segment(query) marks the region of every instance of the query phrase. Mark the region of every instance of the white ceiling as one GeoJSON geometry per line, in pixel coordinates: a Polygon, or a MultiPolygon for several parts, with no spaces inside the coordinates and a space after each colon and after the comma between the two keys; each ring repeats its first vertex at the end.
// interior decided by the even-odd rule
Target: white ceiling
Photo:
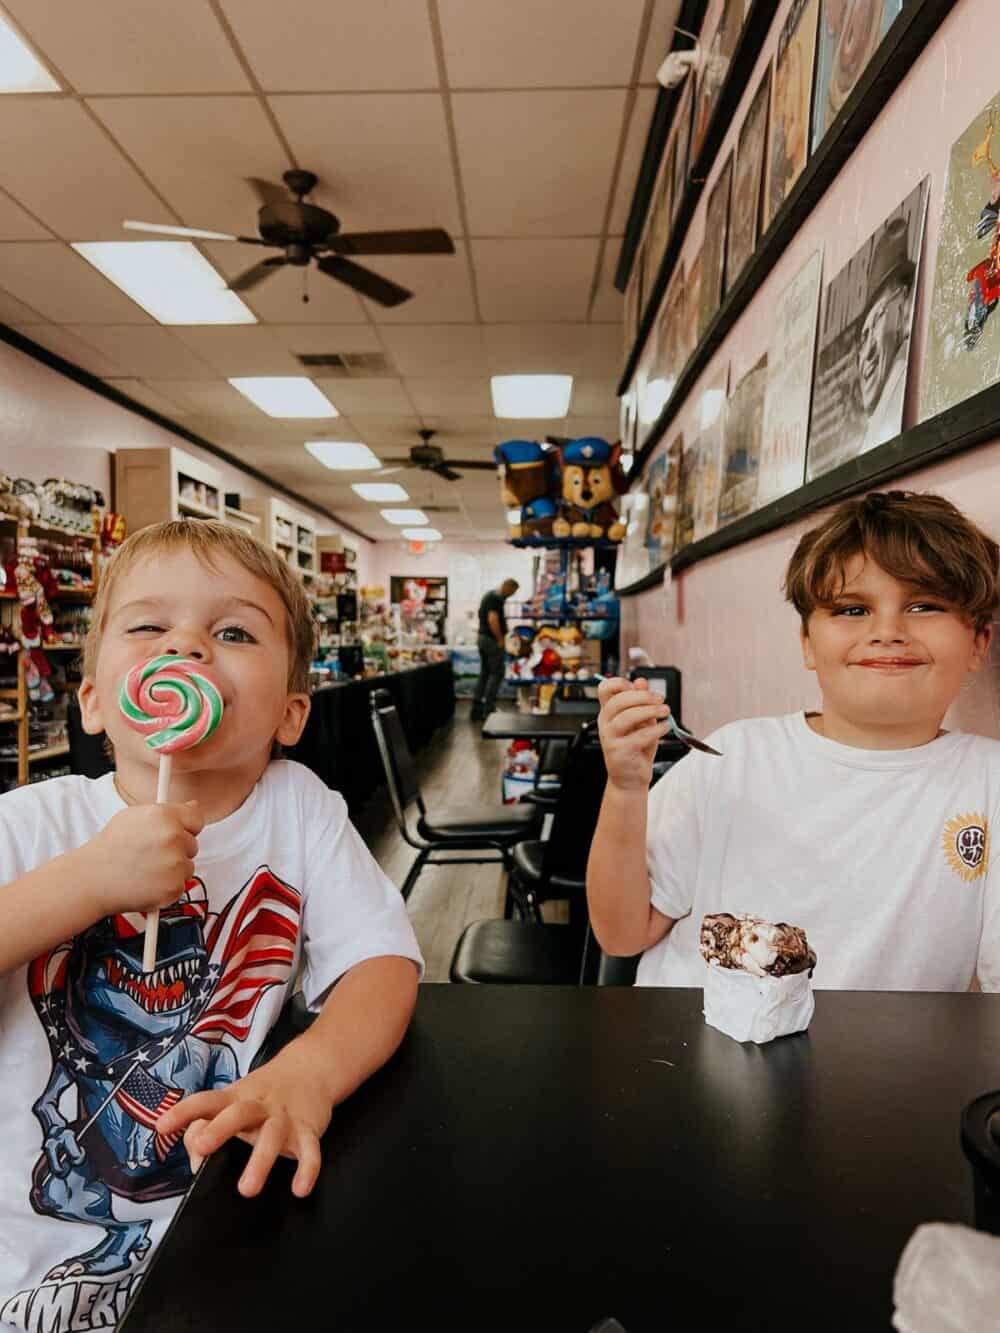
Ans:
{"type": "MultiPolygon", "coordinates": [[[[374,538],[399,537],[349,486],[372,475],[328,472],[302,449],[306,438],[363,440],[384,460],[403,455],[425,427],[452,458],[488,459],[499,439],[618,432],[614,384],[621,360],[621,299],[611,281],[656,94],[654,71],[670,43],[681,0],[285,0],[5,0],[2,9],[49,67],[65,92],[0,96],[0,320],[325,506],[374,538]],[[313,272],[303,305],[301,272],[283,271],[244,297],[260,323],[241,327],[161,327],[70,249],[71,241],[122,240],[124,217],[253,234],[258,203],[247,177],[275,179],[295,165],[321,177],[313,200],[337,213],[345,230],[444,225],[456,240],[456,255],[363,261],[416,293],[405,305],[388,311],[313,272]],[[310,373],[342,412],[336,421],[280,423],[264,415],[226,383],[227,376],[310,373]],[[568,419],[503,423],[491,416],[490,374],[569,373],[577,377],[568,419]],[[386,375],[337,378],[301,367],[298,354],[381,352],[390,364],[386,375]]],[[[500,537],[505,521],[492,473],[468,472],[455,484],[412,469],[394,475],[448,538],[500,537]]],[[[227,278],[250,266],[260,252],[210,241],[201,250],[227,278]]]]}

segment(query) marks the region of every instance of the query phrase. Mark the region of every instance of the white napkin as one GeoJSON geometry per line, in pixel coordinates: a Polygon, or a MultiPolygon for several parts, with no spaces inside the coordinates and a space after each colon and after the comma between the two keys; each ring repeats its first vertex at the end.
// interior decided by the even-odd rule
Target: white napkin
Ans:
{"type": "Polygon", "coordinates": [[[709,964],[704,990],[704,1014],[707,1023],[740,1042],[765,1043],[777,1037],[805,1030],[808,1026],[814,1011],[814,999],[808,971],[778,978],[768,976],[757,977],[745,972],[709,964]]]}
{"type": "Polygon", "coordinates": [[[895,1312],[892,1325],[901,1333],[993,1333],[1000,1328],[1000,1238],[956,1224],[932,1223],[919,1226],[905,1248],[896,1271],[894,1286],[895,1312]]]}

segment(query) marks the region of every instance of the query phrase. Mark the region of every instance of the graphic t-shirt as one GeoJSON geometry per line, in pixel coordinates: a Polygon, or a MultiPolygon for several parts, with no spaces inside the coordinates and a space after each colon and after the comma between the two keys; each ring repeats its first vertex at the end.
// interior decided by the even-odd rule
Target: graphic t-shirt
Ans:
{"type": "Polygon", "coordinates": [[[818,959],[813,981],[817,988],[940,991],[966,990],[977,972],[984,990],[1000,990],[1000,870],[989,842],[1000,817],[1000,741],[953,731],[923,746],[901,750],[868,750],[845,746],[814,733],[802,713],[730,723],[707,738],[723,758],[690,752],[651,789],[648,808],[647,861],[654,907],[678,921],[666,938],[643,954],[636,977],[640,985],[703,986],[706,966],[698,949],[700,926],[705,913],[746,913],[804,928],[818,959]]]}
{"type": "Polygon", "coordinates": [[[499,591],[493,590],[486,593],[482,599],[478,610],[479,628],[478,632],[480,636],[495,639],[495,635],[490,627],[488,618],[490,612],[497,612],[501,634],[506,635],[507,625],[504,612],[505,601],[499,591]]]}
{"type": "MultiPolygon", "coordinates": [[[[370,957],[397,955],[422,961],[400,894],[377,866],[349,820],[344,800],[299,763],[275,761],[237,812],[202,830],[195,870],[179,902],[161,913],[156,973],[142,973],[143,915],[128,913],[109,917],[0,980],[0,1133],[0,1328],[71,1331],[114,1327],[192,1178],[183,1141],[157,1131],[160,1116],[185,1095],[231,1083],[246,1074],[301,970],[305,1001],[316,1009],[346,970],[370,957]]],[[[68,776],[19,789],[0,798],[0,886],[57,856],[90,841],[123,806],[110,775],[96,781],[68,776]]],[[[141,866],[108,866],[108,876],[140,875],[141,866]]]]}

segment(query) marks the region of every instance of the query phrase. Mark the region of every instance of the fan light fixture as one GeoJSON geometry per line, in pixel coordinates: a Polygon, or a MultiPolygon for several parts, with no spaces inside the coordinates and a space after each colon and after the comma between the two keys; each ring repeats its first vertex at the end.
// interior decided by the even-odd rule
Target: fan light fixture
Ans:
{"type": "Polygon", "coordinates": [[[72,249],[162,325],[256,324],[256,317],[235,293],[227,289],[225,280],[190,242],[73,242],[72,249]]]}
{"type": "Polygon", "coordinates": [[[490,377],[494,414],[498,418],[532,418],[536,419],[563,418],[568,413],[574,377],[567,375],[505,375],[490,377]]]}
{"type": "Polygon", "coordinates": [[[371,450],[364,443],[322,440],[306,441],[304,448],[325,467],[335,470],[369,470],[381,467],[381,462],[371,450]]]}
{"type": "Polygon", "coordinates": [[[275,418],[336,418],[339,414],[337,408],[318,388],[309,378],[295,376],[229,377],[229,383],[265,413],[275,418]]]}
{"type": "Polygon", "coordinates": [[[427,525],[428,521],[427,516],[421,509],[381,509],[380,513],[384,520],[393,525],[400,526],[427,525]]]}
{"type": "Polygon", "coordinates": [[[407,527],[402,530],[403,537],[412,541],[434,542],[442,539],[442,535],[440,531],[432,527],[407,527]]]}
{"type": "Polygon", "coordinates": [[[0,92],[16,93],[57,92],[61,91],[60,85],[56,82],[23,40],[4,20],[0,17],[0,92]]]}
{"type": "Polygon", "coordinates": [[[364,500],[372,502],[404,502],[410,499],[408,492],[400,485],[393,483],[353,483],[351,489],[364,500]]]}

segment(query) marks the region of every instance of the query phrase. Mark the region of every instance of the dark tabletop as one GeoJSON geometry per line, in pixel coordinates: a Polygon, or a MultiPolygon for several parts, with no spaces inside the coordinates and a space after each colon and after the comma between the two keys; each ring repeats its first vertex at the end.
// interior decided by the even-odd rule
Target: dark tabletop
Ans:
{"type": "Polygon", "coordinates": [[[892,1275],[906,1241],[919,1222],[971,1219],[971,1177],[959,1147],[959,1111],[973,1097],[1000,1084],[1000,997],[818,991],[811,1031],[761,1047],[739,1045],[703,1024],[700,991],[678,989],[422,986],[413,1026],[398,1056],[334,1115],[317,1192],[307,1201],[292,1200],[285,1165],[257,1202],[238,1199],[235,1181],[246,1154],[237,1144],[206,1165],[123,1325],[127,1333],[178,1333],[182,1330],[334,1330],[338,1333],[586,1333],[599,1318],[613,1314],[629,1333],[890,1330],[892,1275]]]}
{"type": "Polygon", "coordinates": [[[484,739],[561,739],[572,740],[586,722],[592,720],[595,715],[579,714],[532,715],[515,712],[494,711],[484,721],[481,734],[484,739]]]}

